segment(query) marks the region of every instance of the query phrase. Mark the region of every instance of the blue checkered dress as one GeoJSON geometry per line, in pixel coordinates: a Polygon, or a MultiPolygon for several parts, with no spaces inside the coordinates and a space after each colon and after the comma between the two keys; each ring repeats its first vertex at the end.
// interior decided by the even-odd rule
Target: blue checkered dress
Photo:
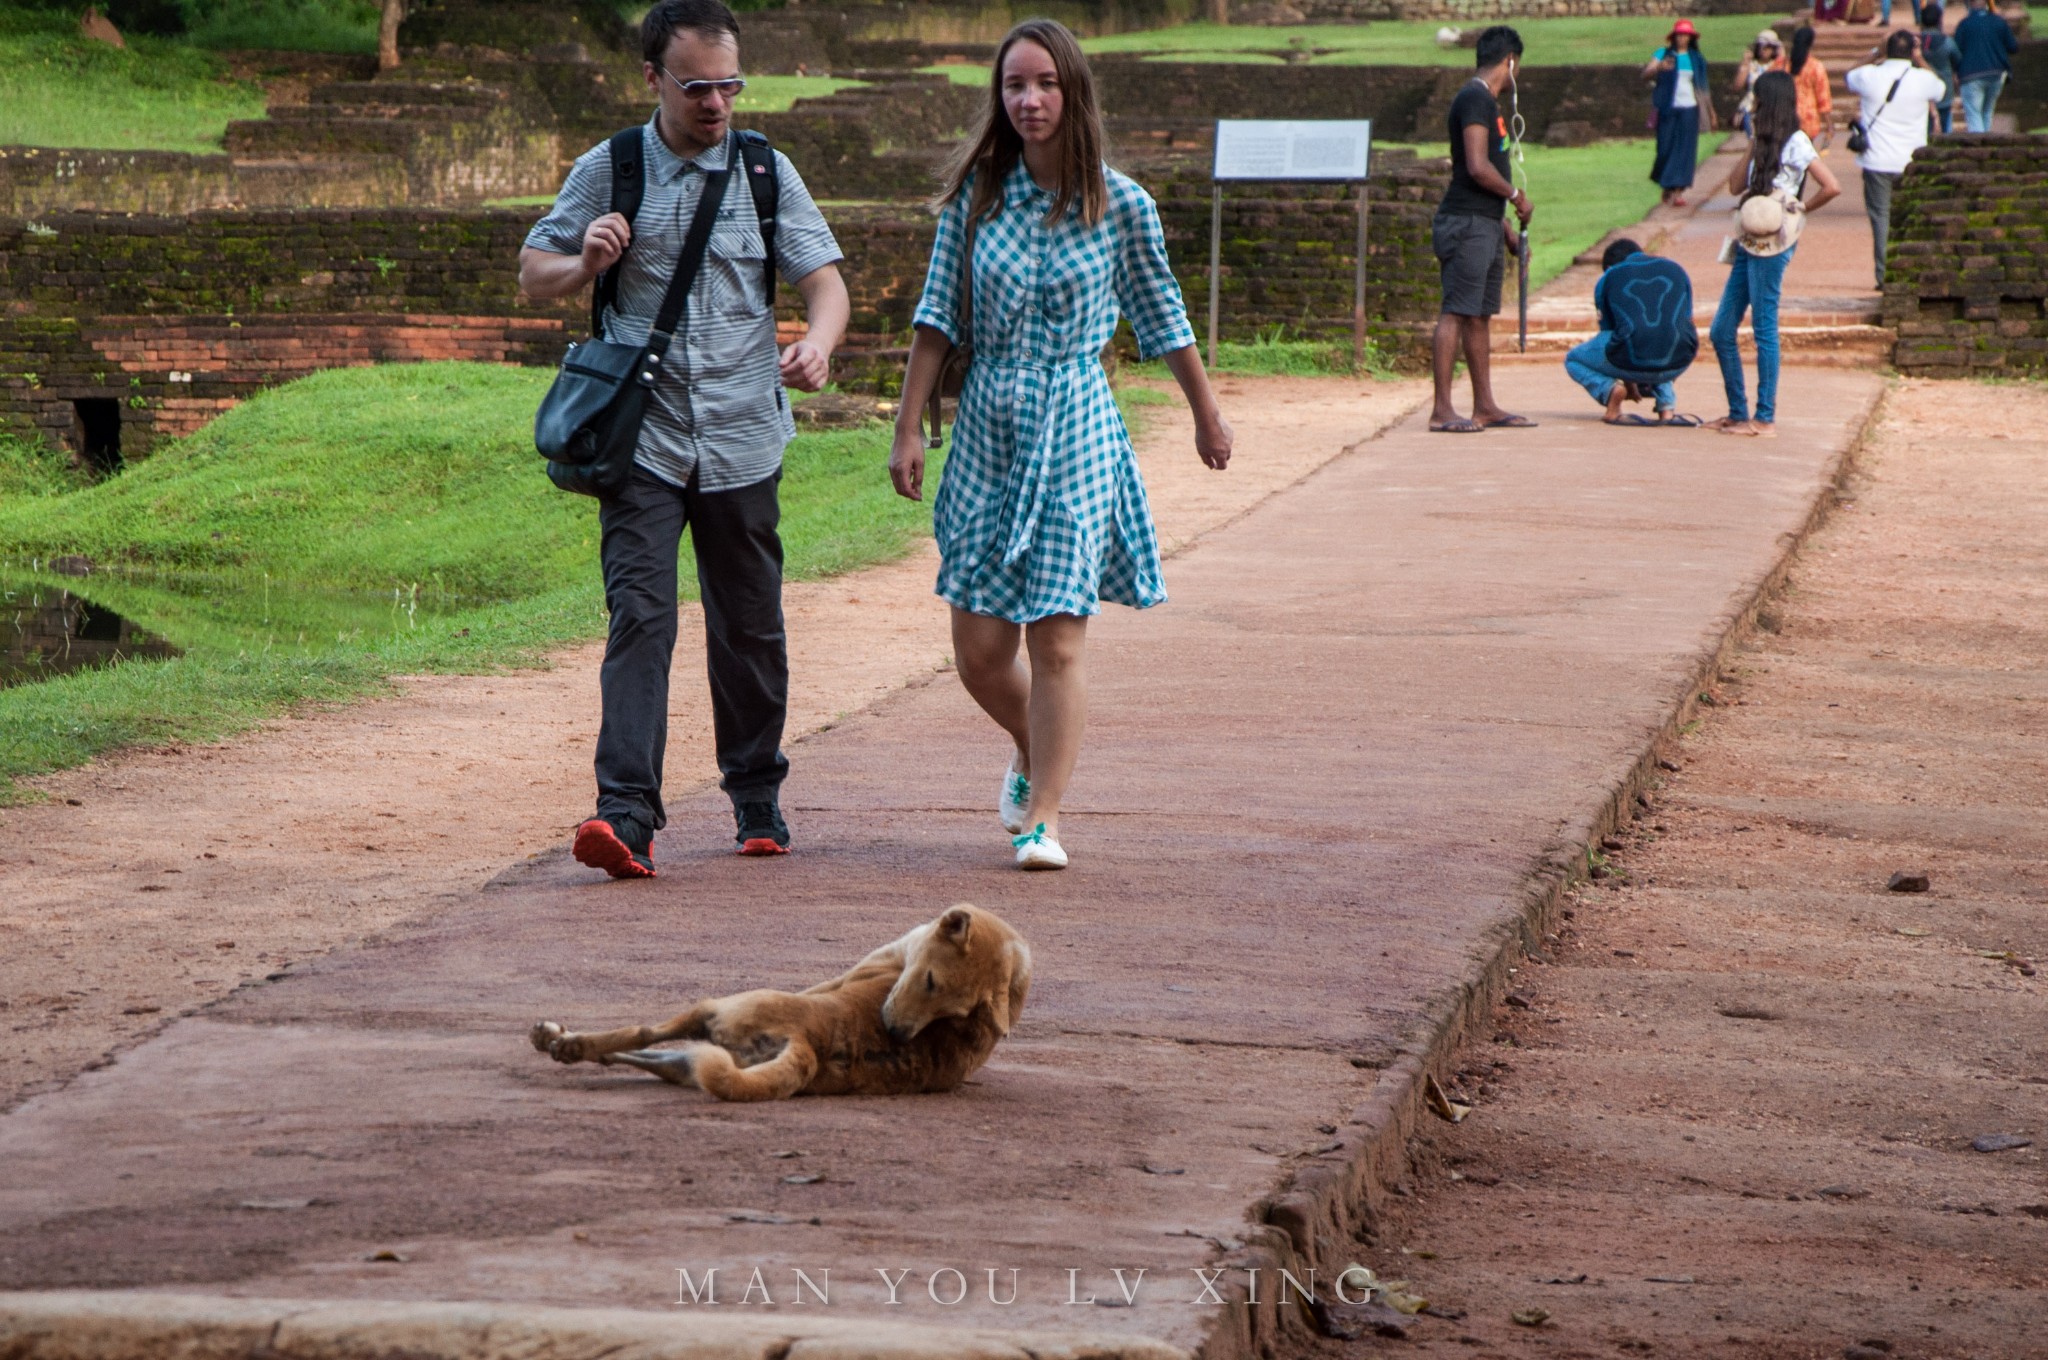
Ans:
{"type": "MultiPolygon", "coordinates": [[[[1130,318],[1143,356],[1149,359],[1194,343],[1153,200],[1137,183],[1107,167],[1108,211],[1095,228],[1082,226],[1076,209],[1050,228],[1044,223],[1053,195],[1037,186],[1020,161],[1005,182],[1001,212],[977,229],[973,266],[973,357],[934,509],[935,535],[942,558],[936,593],[962,610],[1024,623],[1055,614],[1095,615],[1102,599],[1141,608],[1166,600],[1157,540],[1136,459],[1099,358],[1122,315],[1130,318]]],[[[942,213],[925,289],[913,322],[957,339],[959,287],[969,193],[963,192],[942,213]]]]}

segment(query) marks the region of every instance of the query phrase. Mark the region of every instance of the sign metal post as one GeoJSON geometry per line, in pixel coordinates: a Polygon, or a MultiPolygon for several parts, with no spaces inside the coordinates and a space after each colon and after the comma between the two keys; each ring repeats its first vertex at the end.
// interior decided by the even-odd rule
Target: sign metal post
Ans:
{"type": "Polygon", "coordinates": [[[1368,187],[1371,129],[1370,120],[1218,120],[1215,129],[1210,247],[1208,361],[1212,369],[1216,363],[1220,310],[1221,227],[1224,182],[1330,182],[1355,184],[1358,192],[1352,328],[1354,370],[1362,366],[1365,340],[1365,292],[1368,239],[1368,187]]]}

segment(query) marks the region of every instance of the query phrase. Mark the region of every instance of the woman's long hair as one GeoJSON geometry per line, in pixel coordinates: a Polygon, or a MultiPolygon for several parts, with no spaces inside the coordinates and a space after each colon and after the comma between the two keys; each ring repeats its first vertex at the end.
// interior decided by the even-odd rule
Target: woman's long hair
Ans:
{"type": "Polygon", "coordinates": [[[1769,194],[1781,163],[1785,145],[1793,135],[1801,131],[1795,85],[1790,74],[1780,71],[1765,71],[1753,83],[1754,103],[1752,114],[1752,154],[1745,199],[1769,194]]]}
{"type": "Polygon", "coordinates": [[[999,45],[992,65],[989,101],[974,132],[948,162],[942,176],[945,186],[936,203],[943,208],[961,195],[970,176],[975,180],[968,215],[975,220],[991,217],[1000,209],[1004,182],[1023,154],[1023,140],[1010,121],[1003,101],[1003,68],[1006,57],[1017,42],[1032,41],[1051,56],[1062,93],[1062,117],[1056,136],[1059,176],[1047,224],[1057,223],[1078,202],[1080,220],[1090,227],[1100,222],[1106,211],[1108,194],[1103,168],[1105,136],[1088,63],[1071,31],[1051,19],[1030,19],[1016,25],[999,45]]]}
{"type": "Polygon", "coordinates": [[[1815,31],[1809,26],[1803,26],[1795,31],[1791,43],[1789,67],[1791,73],[1795,75],[1802,71],[1809,58],[1812,47],[1815,41],[1815,31]]]}

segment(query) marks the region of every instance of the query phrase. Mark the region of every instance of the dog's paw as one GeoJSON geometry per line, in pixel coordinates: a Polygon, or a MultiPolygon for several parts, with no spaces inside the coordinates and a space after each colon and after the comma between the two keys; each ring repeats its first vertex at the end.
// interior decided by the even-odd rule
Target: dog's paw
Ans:
{"type": "Polygon", "coordinates": [[[530,1031],[529,1037],[534,1048],[549,1055],[559,1062],[570,1063],[580,1061],[583,1056],[581,1037],[565,1031],[559,1023],[544,1021],[535,1024],[530,1031]]]}

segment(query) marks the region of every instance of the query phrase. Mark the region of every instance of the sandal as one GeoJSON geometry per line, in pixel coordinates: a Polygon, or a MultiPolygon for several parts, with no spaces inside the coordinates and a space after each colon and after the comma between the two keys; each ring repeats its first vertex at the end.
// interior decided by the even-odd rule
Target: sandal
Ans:
{"type": "Polygon", "coordinates": [[[1483,426],[1467,418],[1459,418],[1443,424],[1432,424],[1427,428],[1434,433],[1483,433],[1483,426]]]}
{"type": "Polygon", "coordinates": [[[1484,422],[1484,428],[1491,429],[1517,429],[1538,428],[1538,423],[1523,416],[1511,414],[1496,420],[1484,422]]]}
{"type": "Polygon", "coordinates": [[[1667,426],[1681,428],[1701,428],[1705,423],[1701,417],[1689,414],[1673,412],[1667,412],[1660,423],[1667,426]]]}

